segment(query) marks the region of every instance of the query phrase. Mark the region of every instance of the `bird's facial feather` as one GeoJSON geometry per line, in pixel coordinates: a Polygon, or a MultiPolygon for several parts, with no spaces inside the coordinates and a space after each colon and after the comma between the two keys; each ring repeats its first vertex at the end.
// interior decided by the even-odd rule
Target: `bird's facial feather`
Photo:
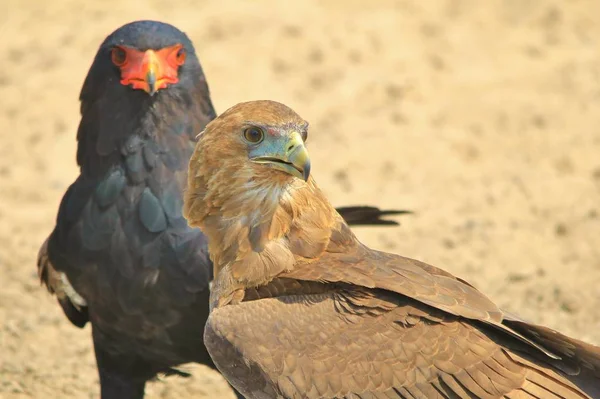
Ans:
{"type": "Polygon", "coordinates": [[[330,240],[331,228],[336,222],[337,214],[315,185],[313,179],[308,179],[308,154],[304,145],[307,123],[288,107],[272,101],[255,101],[234,106],[210,123],[200,136],[189,165],[188,186],[184,193],[184,216],[192,227],[200,227],[209,239],[209,251],[214,264],[214,275],[219,277],[221,269],[226,271],[219,286],[222,290],[213,295],[225,297],[240,286],[257,286],[283,271],[294,267],[296,256],[304,259],[316,257],[326,249],[330,240]]]}
{"type": "Polygon", "coordinates": [[[120,109],[120,99],[135,99],[146,104],[163,99],[185,96],[191,88],[205,86],[205,78],[193,45],[185,33],[171,25],[155,21],[135,21],[119,28],[109,35],[100,46],[82,89],[80,99],[84,102],[93,102],[101,96],[114,96],[113,101],[106,104],[106,108],[110,108],[114,105],[115,109],[120,109]]]}
{"type": "Polygon", "coordinates": [[[195,152],[190,163],[188,211],[195,213],[191,208],[201,212],[196,216],[188,215],[193,219],[201,219],[208,214],[216,212],[226,218],[235,217],[241,213],[255,215],[248,220],[261,220],[272,212],[278,205],[281,197],[291,183],[306,184],[310,170],[308,154],[304,144],[308,124],[293,111],[282,104],[270,101],[256,101],[239,104],[231,108],[209,124],[199,138],[195,152]]]}
{"type": "Polygon", "coordinates": [[[213,148],[208,156],[223,159],[228,158],[233,162],[238,163],[237,167],[251,171],[255,179],[264,179],[287,183],[294,177],[306,181],[310,174],[310,160],[305,144],[307,136],[308,123],[301,118],[293,111],[284,105],[270,101],[258,101],[254,102],[238,104],[225,112],[207,128],[203,135],[206,142],[216,141],[210,144],[213,148]]]}
{"type": "Polygon", "coordinates": [[[168,85],[178,83],[179,79],[178,75],[179,67],[185,63],[186,57],[186,51],[181,43],[175,45],[155,50],[150,49],[142,51],[135,48],[123,45],[114,46],[111,50],[111,60],[115,66],[119,67],[121,78],[120,83],[126,86],[130,86],[134,89],[140,89],[145,91],[152,96],[159,90],[167,88],[168,85]]]}
{"type": "Polygon", "coordinates": [[[244,129],[243,136],[249,143],[248,155],[251,162],[286,173],[290,175],[301,179],[307,181],[310,174],[310,159],[302,137],[296,126],[292,127],[278,128],[272,127],[260,128],[252,125],[251,127],[244,129]],[[255,143],[246,139],[248,132],[260,132],[263,139],[255,143]]]}

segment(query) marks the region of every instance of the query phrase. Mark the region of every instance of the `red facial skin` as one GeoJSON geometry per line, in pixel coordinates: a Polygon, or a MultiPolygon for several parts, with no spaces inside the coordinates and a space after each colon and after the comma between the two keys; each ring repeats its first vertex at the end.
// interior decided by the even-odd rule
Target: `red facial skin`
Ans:
{"type": "Polygon", "coordinates": [[[111,56],[112,62],[121,70],[121,79],[120,83],[124,85],[129,85],[134,89],[142,89],[152,96],[159,90],[165,88],[170,84],[174,84],[178,82],[178,68],[185,63],[186,54],[181,43],[173,46],[160,49],[156,51],[152,50],[141,51],[127,46],[115,46],[111,52],[111,56]]]}

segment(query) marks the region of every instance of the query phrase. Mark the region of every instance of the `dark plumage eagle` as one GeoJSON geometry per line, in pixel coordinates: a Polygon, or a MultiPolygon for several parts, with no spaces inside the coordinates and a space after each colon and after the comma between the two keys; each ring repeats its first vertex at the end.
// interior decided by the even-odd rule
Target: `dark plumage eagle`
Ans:
{"type": "MultiPolygon", "coordinates": [[[[198,134],[216,115],[210,98],[206,79],[192,44],[186,35],[171,25],[150,21],[140,21],[125,25],[106,38],[99,48],[81,91],[81,120],[78,131],[77,161],[80,167],[80,175],[64,195],[54,229],[40,251],[38,264],[41,277],[51,291],[55,293],[65,313],[72,323],[80,327],[90,321],[103,398],[142,398],[146,381],[161,373],[180,373],[172,367],[188,362],[202,363],[215,368],[202,340],[205,321],[208,316],[209,282],[212,278],[212,265],[208,255],[205,236],[197,229],[189,227],[182,215],[183,189],[186,183],[188,163],[198,134]]],[[[371,207],[351,207],[340,210],[355,224],[387,224],[380,216],[391,213],[371,207]]]]}

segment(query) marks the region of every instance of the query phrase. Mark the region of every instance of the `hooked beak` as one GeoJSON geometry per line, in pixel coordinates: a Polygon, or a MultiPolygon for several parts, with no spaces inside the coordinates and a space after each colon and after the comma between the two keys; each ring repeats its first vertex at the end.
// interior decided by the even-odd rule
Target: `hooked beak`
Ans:
{"type": "Polygon", "coordinates": [[[142,73],[145,72],[145,78],[147,85],[144,89],[152,97],[158,90],[156,83],[157,79],[157,72],[159,71],[160,65],[159,60],[155,52],[151,50],[149,50],[145,53],[142,65],[142,73]]]}
{"type": "Polygon", "coordinates": [[[265,146],[265,152],[251,158],[253,162],[264,164],[287,173],[303,180],[307,181],[310,175],[311,164],[309,155],[301,135],[297,132],[292,132],[289,136],[280,138],[274,146],[265,146]]]}
{"type": "Polygon", "coordinates": [[[168,85],[178,83],[178,67],[184,63],[184,59],[177,58],[182,45],[176,45],[157,50],[150,49],[143,51],[132,48],[122,46],[121,50],[126,52],[126,62],[119,66],[121,70],[121,84],[130,86],[134,89],[139,89],[143,90],[152,96],[162,89],[168,88],[168,85]]]}

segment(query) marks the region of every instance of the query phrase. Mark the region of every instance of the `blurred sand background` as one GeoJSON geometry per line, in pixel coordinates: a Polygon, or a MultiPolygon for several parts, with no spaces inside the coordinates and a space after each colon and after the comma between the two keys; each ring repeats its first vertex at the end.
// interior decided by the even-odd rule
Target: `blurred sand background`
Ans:
{"type": "MultiPolygon", "coordinates": [[[[38,248],[52,229],[59,201],[77,174],[75,156],[79,90],[98,46],[107,34],[128,21],[150,18],[172,23],[189,34],[203,63],[218,113],[241,100],[272,99],[287,103],[312,123],[309,142],[315,176],[334,204],[371,204],[412,209],[418,214],[403,219],[400,228],[360,229],[357,233],[369,245],[426,261],[467,279],[508,310],[600,345],[600,2],[596,0],[515,0],[371,1],[345,0],[286,2],[282,1],[60,0],[2,0],[0,83],[0,398],[94,398],[99,396],[89,327],[81,331],[70,325],[53,298],[38,285],[35,263],[38,248]]],[[[207,398],[233,397],[218,375],[192,365],[193,379],[169,378],[149,385],[148,398],[200,397],[207,398]]]]}

